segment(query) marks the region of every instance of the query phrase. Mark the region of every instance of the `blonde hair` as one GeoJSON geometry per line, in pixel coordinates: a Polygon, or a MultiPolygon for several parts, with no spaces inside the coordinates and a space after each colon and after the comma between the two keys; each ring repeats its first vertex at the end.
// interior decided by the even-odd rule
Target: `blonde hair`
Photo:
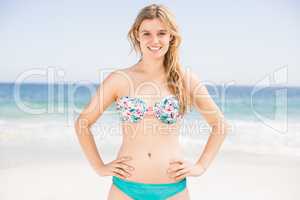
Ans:
{"type": "Polygon", "coordinates": [[[187,100],[186,89],[183,75],[179,61],[179,47],[181,43],[181,38],[179,34],[178,27],[175,22],[175,19],[171,12],[163,5],[152,4],[145,7],[140,11],[135,20],[131,28],[128,33],[128,38],[133,48],[137,53],[141,53],[141,51],[138,39],[138,31],[141,24],[145,19],[159,19],[169,30],[172,37],[171,42],[170,40],[169,48],[167,52],[164,57],[164,62],[163,62],[165,70],[167,77],[168,88],[172,91],[179,100],[180,108],[179,112],[183,115],[187,109],[187,100]]]}

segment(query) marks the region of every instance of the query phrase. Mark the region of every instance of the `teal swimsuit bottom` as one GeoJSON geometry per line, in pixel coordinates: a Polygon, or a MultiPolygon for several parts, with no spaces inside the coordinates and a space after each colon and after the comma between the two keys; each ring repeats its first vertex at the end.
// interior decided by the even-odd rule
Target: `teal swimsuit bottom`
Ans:
{"type": "Polygon", "coordinates": [[[165,200],[170,197],[182,191],[186,188],[186,178],[185,178],[178,182],[174,183],[152,184],[148,184],[137,182],[130,181],[119,178],[115,176],[113,176],[113,184],[120,190],[128,196],[132,198],[134,200],[165,200]]]}

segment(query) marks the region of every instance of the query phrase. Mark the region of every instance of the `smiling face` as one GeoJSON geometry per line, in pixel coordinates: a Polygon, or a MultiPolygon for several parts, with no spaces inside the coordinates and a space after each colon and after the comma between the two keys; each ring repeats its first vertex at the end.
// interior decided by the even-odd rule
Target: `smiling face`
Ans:
{"type": "Polygon", "coordinates": [[[138,31],[138,35],[137,39],[139,42],[143,57],[149,57],[157,59],[157,58],[161,58],[167,53],[169,46],[169,42],[171,41],[172,37],[166,26],[160,20],[156,18],[157,19],[145,19],[141,24],[138,31]]]}

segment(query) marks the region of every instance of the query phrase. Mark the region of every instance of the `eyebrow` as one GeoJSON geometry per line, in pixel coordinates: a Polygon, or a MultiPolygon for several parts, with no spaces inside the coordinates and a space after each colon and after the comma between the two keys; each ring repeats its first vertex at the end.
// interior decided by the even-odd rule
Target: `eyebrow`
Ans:
{"type": "MultiPolygon", "coordinates": [[[[162,30],[158,30],[158,32],[167,32],[167,30],[165,29],[160,29],[162,30]]],[[[149,32],[151,31],[145,30],[141,30],[141,32],[149,32]]]]}

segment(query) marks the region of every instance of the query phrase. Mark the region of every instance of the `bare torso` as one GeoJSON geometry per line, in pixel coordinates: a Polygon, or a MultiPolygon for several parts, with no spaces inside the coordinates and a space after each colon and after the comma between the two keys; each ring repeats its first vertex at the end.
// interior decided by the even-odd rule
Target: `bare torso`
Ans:
{"type": "MultiPolygon", "coordinates": [[[[148,183],[171,183],[176,181],[174,179],[169,177],[166,170],[168,169],[170,160],[176,158],[183,158],[183,151],[179,141],[179,130],[182,122],[180,120],[173,124],[166,124],[162,122],[153,115],[146,115],[142,120],[137,123],[129,122],[123,122],[122,127],[122,131],[123,137],[122,144],[118,152],[117,157],[118,158],[122,156],[131,156],[132,160],[128,161],[128,164],[134,167],[135,169],[127,179],[133,181],[148,183]]],[[[124,88],[119,91],[118,98],[125,95],[142,98],[146,102],[148,106],[152,106],[155,102],[159,102],[164,97],[171,94],[165,83],[164,77],[159,78],[144,77],[137,72],[130,69],[123,70],[129,78],[129,85],[124,84],[124,88]],[[129,87],[134,88],[133,90],[129,91],[129,87]]]]}

